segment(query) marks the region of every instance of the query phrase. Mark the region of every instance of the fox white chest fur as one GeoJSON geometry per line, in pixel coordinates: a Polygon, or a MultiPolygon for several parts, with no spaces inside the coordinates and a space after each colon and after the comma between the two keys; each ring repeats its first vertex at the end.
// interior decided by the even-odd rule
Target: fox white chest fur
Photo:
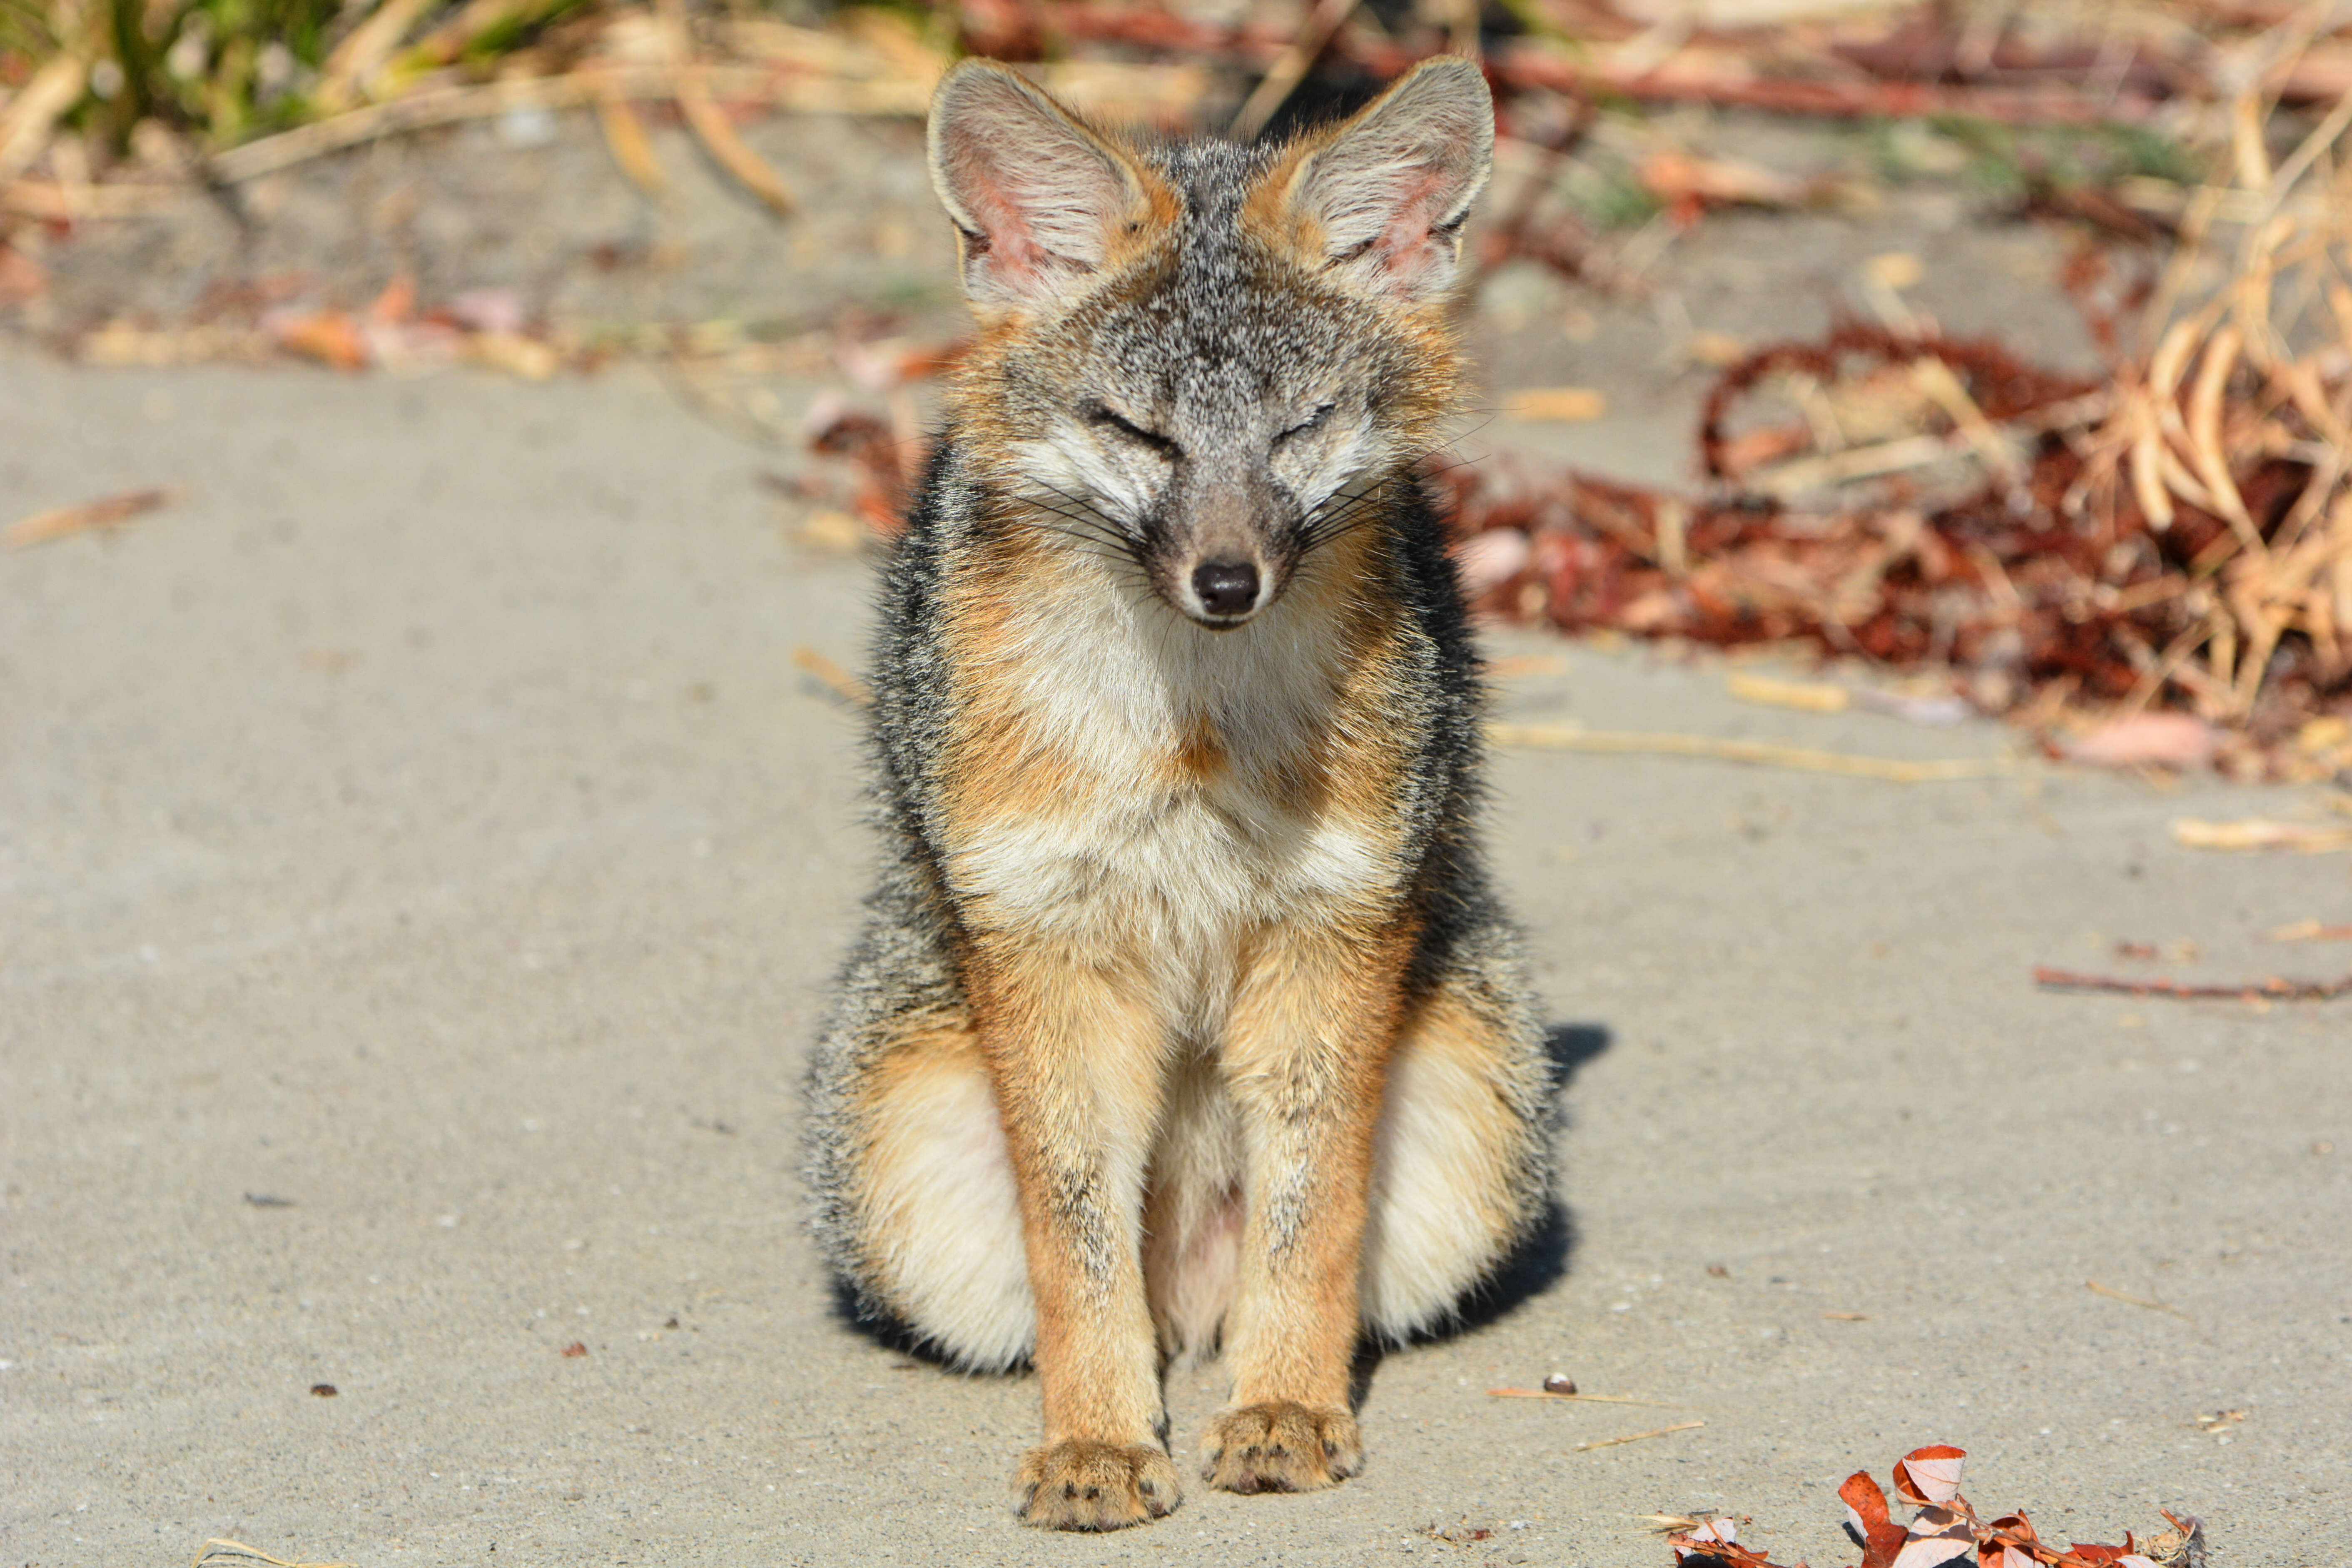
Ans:
{"type": "Polygon", "coordinates": [[[942,826],[949,883],[982,921],[1113,960],[1143,961],[1171,1006],[1211,1016],[1229,982],[1234,948],[1250,931],[1281,920],[1339,916],[1393,899],[1400,872],[1394,822],[1301,785],[1348,724],[1346,645],[1329,624],[1347,585],[1304,572],[1278,615],[1206,635],[1138,592],[1132,574],[1105,562],[1061,562],[1050,591],[987,632],[992,686],[1005,696],[964,733],[966,746],[1022,748],[998,765],[1030,770],[1043,784],[942,826]]]}

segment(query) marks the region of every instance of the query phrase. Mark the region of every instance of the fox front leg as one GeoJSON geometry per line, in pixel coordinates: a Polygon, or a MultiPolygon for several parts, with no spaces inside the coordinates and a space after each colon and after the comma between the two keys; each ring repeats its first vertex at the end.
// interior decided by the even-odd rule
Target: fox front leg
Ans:
{"type": "Polygon", "coordinates": [[[1037,1327],[1034,1358],[1044,1400],[1044,1441],[1023,1458],[1016,1475],[1016,1509],[1024,1522],[1047,1528],[1110,1531],[1168,1513],[1181,1499],[1177,1472],[1168,1455],[1155,1342],[1140,1268],[1140,1209],[1146,1163],[1158,1114],[1163,1032],[1130,986],[1103,970],[1008,951],[992,956],[983,948],[971,966],[973,1001],[1015,1178],[1037,1327]]]}
{"type": "Polygon", "coordinates": [[[1386,1055],[1397,1027],[1410,931],[1392,926],[1371,932],[1276,928],[1265,931],[1247,962],[1229,1022],[1223,1062],[1245,1125],[1247,1220],[1227,1342],[1234,1377],[1230,1401],[1203,1436],[1204,1478],[1219,1488],[1242,1492],[1308,1490],[1331,1485],[1360,1469],[1362,1451],[1348,1394],[1359,1325],[1358,1280],[1386,1055]]]}

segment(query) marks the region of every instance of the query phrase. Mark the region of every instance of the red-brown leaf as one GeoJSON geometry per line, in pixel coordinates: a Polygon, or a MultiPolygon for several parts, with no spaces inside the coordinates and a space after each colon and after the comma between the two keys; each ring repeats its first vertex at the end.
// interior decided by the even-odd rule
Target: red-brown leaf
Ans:
{"type": "Polygon", "coordinates": [[[1948,1509],[1932,1505],[1923,1509],[1911,1524],[1904,1545],[1895,1557],[1893,1568],[1938,1568],[1945,1563],[1958,1564],[1977,1554],[1978,1536],[1971,1521],[1948,1509]]]}
{"type": "Polygon", "coordinates": [[[1905,1500],[1917,1506],[1948,1502],[1958,1495],[1965,1452],[1950,1446],[1937,1445],[1916,1448],[1894,1467],[1893,1479],[1895,1489],[1905,1500]]]}
{"type": "Polygon", "coordinates": [[[1861,1568],[1889,1568],[1906,1542],[1906,1532],[1891,1521],[1884,1491],[1867,1472],[1856,1471],[1838,1489],[1850,1512],[1848,1531],[1864,1552],[1861,1568]]]}

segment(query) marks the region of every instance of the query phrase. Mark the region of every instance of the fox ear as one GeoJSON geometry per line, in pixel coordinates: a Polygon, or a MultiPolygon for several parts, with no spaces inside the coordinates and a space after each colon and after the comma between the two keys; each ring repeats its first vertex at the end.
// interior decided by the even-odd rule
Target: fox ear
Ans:
{"type": "Polygon", "coordinates": [[[1296,239],[1324,268],[1360,292],[1416,304],[1445,295],[1455,283],[1461,225],[1490,174],[1495,138],[1494,106],[1481,70],[1467,58],[1449,55],[1424,61],[1337,130],[1312,138],[1275,174],[1296,239]]]}
{"type": "Polygon", "coordinates": [[[1133,161],[1055,101],[1004,68],[992,62],[967,61],[947,74],[933,97],[929,118],[929,160],[934,188],[960,232],[965,289],[975,304],[1015,306],[1043,303],[1076,293],[1112,259],[1122,241],[1140,231],[1152,206],[1150,179],[1133,161]]]}

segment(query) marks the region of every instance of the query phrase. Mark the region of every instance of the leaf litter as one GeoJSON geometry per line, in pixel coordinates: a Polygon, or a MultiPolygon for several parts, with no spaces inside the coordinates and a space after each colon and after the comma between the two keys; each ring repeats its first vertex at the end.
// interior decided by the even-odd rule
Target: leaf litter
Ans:
{"type": "MultiPolygon", "coordinates": [[[[1515,22],[1255,0],[1221,9],[1026,0],[838,10],[817,27],[667,0],[570,9],[363,0],[336,8],[293,58],[281,99],[208,123],[159,72],[185,39],[157,39],[152,60],[113,60],[117,107],[94,84],[110,37],[69,5],[30,8],[0,47],[18,88],[0,104],[0,211],[65,226],[150,199],[167,163],[183,187],[232,187],[314,156],[465,119],[593,112],[624,176],[650,194],[665,188],[635,104],[671,112],[748,198],[781,216],[794,195],[732,128],[759,111],[919,117],[939,73],[965,53],[1024,61],[1079,107],[1174,125],[1255,128],[1451,47],[1479,54],[1496,88],[1506,169],[1519,171],[1481,243],[1481,268],[1524,258],[1611,290],[1638,289],[1638,268],[1601,255],[1597,210],[1561,202],[1579,180],[1632,192],[1662,239],[1724,205],[1799,206],[1843,199],[1839,191],[1696,150],[1625,105],[1690,103],[1890,122],[1890,145],[1937,137],[2015,196],[2019,215],[2053,216],[2095,234],[2066,275],[2109,362],[2102,376],[2062,375],[1995,344],[1948,337],[1901,301],[1920,263],[1895,252],[1862,269],[1879,320],[1726,357],[1697,434],[1706,482],[1690,495],[1506,460],[1432,472],[1455,504],[1483,611],[1499,617],[1724,647],[1779,643],[1948,686],[1904,716],[1968,708],[2015,719],[2053,755],[2105,766],[2222,767],[2239,775],[2314,780],[2352,773],[2352,21],[2328,8],[2127,0],[2095,9],[1920,5],[1744,26],[1717,14],[1656,28],[1601,0],[1533,0],[1515,22]]],[[[724,321],[591,332],[448,300],[423,303],[399,283],[362,308],[315,299],[231,303],[181,329],[109,321],[75,345],[85,357],[126,363],[291,355],[349,370],[474,363],[532,379],[629,356],[756,361],[782,347],[724,321]]],[[[881,441],[856,432],[866,482],[845,511],[890,531],[915,443],[897,405],[881,441]]],[[[1590,418],[1607,407],[1593,388],[1553,387],[1521,394],[1525,413],[1590,418]]],[[[15,291],[39,289],[39,264],[12,249],[15,291]]]]}
{"type": "MultiPolygon", "coordinates": [[[[1960,1490],[1966,1452],[1946,1444],[1916,1448],[1894,1464],[1890,1479],[1895,1499],[1915,1511],[1906,1526],[1894,1520],[1886,1492],[1865,1470],[1853,1473],[1838,1489],[1846,1510],[1844,1533],[1862,1554],[1859,1568],[2204,1568],[2205,1537],[2200,1519],[2160,1510],[2168,1527],[2142,1542],[2127,1530],[2121,1545],[2044,1541],[2022,1510],[1984,1520],[1960,1490]]],[[[1682,1568],[1780,1568],[1768,1552],[1739,1542],[1738,1529],[1749,1520],[1721,1517],[1698,1520],[1651,1514],[1648,1521],[1693,1525],[1669,1532],[1665,1540],[1682,1568]]]]}
{"type": "MultiPolygon", "coordinates": [[[[2222,769],[2236,777],[2311,782],[2352,774],[2352,291],[2351,113],[2330,112],[2305,132],[2282,110],[2305,86],[2352,76],[2352,26],[2281,24],[2235,44],[2262,67],[2201,89],[2219,126],[2210,174],[2179,186],[2172,216],[2128,244],[2083,244],[2063,278],[2107,360],[2101,375],[2061,374],[1994,342],[1948,335],[1900,302],[1918,259],[1892,254],[1864,268],[1881,321],[1845,321],[1819,339],[1763,344],[1722,362],[1695,431],[1704,483],[1684,493],[1505,453],[1475,463],[1433,458],[1424,476],[1455,521],[1454,549],[1473,605],[1486,617],[1685,647],[1799,649],[1872,673],[1864,686],[1741,679],[1742,700],[1827,711],[1859,706],[1940,725],[1974,711],[2010,718],[2051,758],[2108,768],[2222,769]]],[[[1522,54],[1488,55],[1506,127],[1535,162],[1519,196],[1499,195],[1481,265],[1528,255],[1585,278],[1591,255],[1543,227],[1531,192],[1590,143],[1595,119],[1575,100],[1547,118],[1522,54]]],[[[1903,780],[1983,776],[2004,762],[1906,763],[1692,736],[1622,737],[1507,724],[1497,742],[1584,751],[1658,752],[1903,780]]],[[[815,447],[850,459],[854,492],[831,500],[887,534],[921,449],[903,421],[845,408],[816,432],[815,447]]],[[[1955,56],[1929,46],[1947,12],[1912,12],[1895,36],[1834,46],[1850,66],[1949,74],[1955,56]]],[[[1604,416],[1606,400],[1590,388],[1545,387],[1507,395],[1507,410],[1550,420],[1604,416]]],[[[1992,29],[2010,59],[2068,58],[2059,44],[1992,29]]],[[[2164,80],[2153,45],[2132,58],[2164,80]]]]}

